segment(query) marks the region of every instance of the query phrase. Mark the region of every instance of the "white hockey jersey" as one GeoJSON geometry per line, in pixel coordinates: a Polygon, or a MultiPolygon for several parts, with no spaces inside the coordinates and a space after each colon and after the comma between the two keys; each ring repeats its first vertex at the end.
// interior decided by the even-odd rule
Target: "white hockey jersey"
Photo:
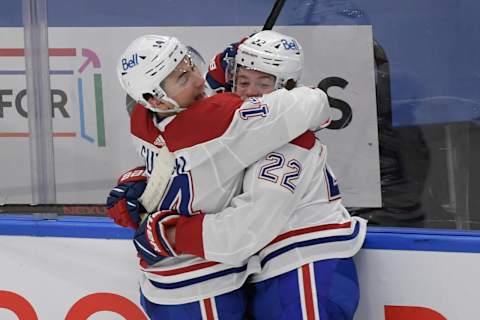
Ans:
{"type": "MultiPolygon", "coordinates": [[[[177,166],[176,172],[172,177],[160,204],[160,210],[174,209],[185,215],[195,215],[201,212],[216,213],[225,209],[236,195],[240,194],[245,169],[270,152],[286,144],[309,129],[317,130],[328,125],[330,121],[330,110],[325,94],[318,89],[304,88],[297,88],[290,91],[282,90],[244,102],[235,95],[230,93],[220,94],[197,103],[177,115],[156,123],[149,112],[141,106],[134,108],[131,129],[134,141],[140,154],[145,160],[148,172],[152,172],[158,148],[166,144],[175,155],[177,166]]],[[[166,258],[153,265],[142,264],[143,277],[141,283],[141,290],[150,301],[162,304],[176,304],[185,303],[225,293],[236,289],[243,285],[248,275],[260,272],[261,266],[260,255],[227,264],[209,261],[190,255],[182,255],[178,257],[166,258]]],[[[196,245],[203,246],[202,240],[196,245]]]]}
{"type": "Polygon", "coordinates": [[[342,204],[340,190],[335,177],[326,163],[327,148],[318,141],[312,132],[307,132],[283,147],[271,152],[248,168],[245,174],[242,193],[233,198],[230,206],[214,215],[200,214],[193,217],[181,217],[176,226],[176,248],[178,252],[189,253],[214,261],[240,266],[253,255],[258,255],[262,270],[253,274],[251,281],[255,282],[264,280],[292,270],[311,262],[325,259],[350,257],[356,254],[362,246],[366,232],[366,220],[356,217],[351,217],[342,204]]]}

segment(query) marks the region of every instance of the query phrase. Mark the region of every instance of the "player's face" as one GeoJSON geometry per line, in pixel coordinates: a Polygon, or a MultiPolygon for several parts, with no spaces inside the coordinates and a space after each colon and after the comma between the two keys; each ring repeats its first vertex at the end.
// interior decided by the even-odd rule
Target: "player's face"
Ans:
{"type": "Polygon", "coordinates": [[[187,55],[179,64],[169,76],[163,81],[162,85],[167,95],[178,103],[180,107],[186,108],[195,102],[201,100],[205,97],[204,88],[205,80],[195,66],[191,59],[187,55]]]}
{"type": "Polygon", "coordinates": [[[236,75],[235,92],[243,99],[251,97],[259,97],[265,94],[269,93],[273,91],[275,87],[275,76],[260,71],[239,67],[236,75]]]}

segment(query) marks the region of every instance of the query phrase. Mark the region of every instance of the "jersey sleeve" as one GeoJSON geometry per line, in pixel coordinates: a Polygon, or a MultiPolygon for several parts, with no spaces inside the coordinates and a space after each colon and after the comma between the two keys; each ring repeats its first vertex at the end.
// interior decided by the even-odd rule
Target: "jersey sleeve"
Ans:
{"type": "Polygon", "coordinates": [[[267,113],[271,113],[268,121],[272,123],[278,122],[281,125],[285,125],[290,137],[293,139],[299,136],[308,130],[312,131],[316,131],[329,125],[331,120],[331,111],[326,93],[318,88],[312,88],[303,86],[292,89],[293,90],[280,89],[265,95],[261,98],[251,98],[245,102],[240,113],[241,119],[247,119],[263,114],[258,110],[260,106],[264,105],[268,108],[267,113]]]}
{"type": "MultiPolygon", "coordinates": [[[[219,174],[235,174],[251,165],[271,151],[281,147],[302,134],[307,130],[315,131],[326,126],[330,123],[331,113],[326,94],[318,88],[299,87],[289,91],[285,89],[277,90],[260,98],[251,98],[244,102],[237,95],[230,93],[222,93],[203,100],[177,115],[166,127],[162,134],[171,152],[179,151],[187,158],[198,156],[195,161],[205,161],[199,155],[200,148],[204,155],[208,155],[209,159],[216,164],[219,174]]],[[[146,134],[142,134],[151,140],[156,135],[146,134]]],[[[138,127],[145,131],[144,127],[138,127]]]]}
{"type": "Polygon", "coordinates": [[[232,43],[225,49],[221,52],[214,56],[209,65],[208,70],[205,76],[206,84],[207,88],[213,92],[219,93],[222,92],[232,92],[232,85],[231,79],[226,79],[226,74],[228,71],[228,69],[234,61],[235,57],[237,53],[238,47],[241,43],[247,39],[247,37],[243,37],[239,42],[232,43]]]}
{"type": "Polygon", "coordinates": [[[229,206],[216,214],[202,214],[191,217],[181,217],[177,225],[176,236],[176,248],[178,252],[188,253],[214,261],[235,265],[239,265],[268,244],[283,230],[288,219],[299,203],[308,185],[312,175],[308,170],[304,170],[304,166],[311,158],[308,153],[315,140],[313,133],[309,132],[302,136],[303,145],[290,145],[270,153],[264,158],[258,161],[246,171],[243,186],[243,192],[234,198],[229,206]]]}
{"type": "Polygon", "coordinates": [[[222,136],[218,144],[212,143],[211,154],[230,152],[246,168],[269,152],[281,147],[302,134],[307,130],[316,131],[327,126],[331,120],[331,111],[326,94],[319,89],[314,89],[306,87],[301,87],[291,90],[281,89],[260,98],[251,98],[239,108],[227,131],[222,136]]]}

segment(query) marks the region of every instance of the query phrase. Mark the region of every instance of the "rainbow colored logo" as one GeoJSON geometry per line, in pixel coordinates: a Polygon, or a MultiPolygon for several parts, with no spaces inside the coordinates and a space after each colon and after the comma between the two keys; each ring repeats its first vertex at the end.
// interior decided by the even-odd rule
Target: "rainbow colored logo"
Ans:
{"type": "MultiPolygon", "coordinates": [[[[80,66],[77,70],[50,70],[50,75],[69,75],[75,77],[77,83],[79,112],[80,130],[79,136],[90,143],[95,143],[100,147],[106,147],[106,141],[104,115],[102,77],[100,72],[101,64],[97,54],[91,49],[83,48],[78,50],[78,54],[85,58],[80,66]],[[86,113],[91,111],[85,109],[85,104],[84,83],[89,75],[84,71],[88,68],[93,68],[94,100],[96,123],[96,140],[92,132],[87,132],[85,120],[86,113]]],[[[77,48],[49,48],[49,57],[77,57],[77,48]]],[[[23,48],[0,48],[0,58],[7,57],[23,57],[25,54],[23,48]]],[[[10,132],[0,131],[0,137],[29,137],[29,132],[10,132]]],[[[25,75],[25,70],[0,70],[0,75],[4,76],[25,75]]],[[[53,137],[77,137],[77,132],[54,132],[53,137]]]]}

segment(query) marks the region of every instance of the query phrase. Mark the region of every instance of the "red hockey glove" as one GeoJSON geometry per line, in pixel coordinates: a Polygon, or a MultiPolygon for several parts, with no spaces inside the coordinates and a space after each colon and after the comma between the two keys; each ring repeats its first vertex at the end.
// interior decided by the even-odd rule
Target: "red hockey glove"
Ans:
{"type": "Polygon", "coordinates": [[[107,214],[113,219],[115,223],[121,226],[137,229],[141,220],[141,214],[146,211],[138,200],[146,188],[147,180],[145,173],[145,167],[137,167],[123,174],[118,180],[118,185],[111,190],[106,202],[107,210],[107,214]]]}

